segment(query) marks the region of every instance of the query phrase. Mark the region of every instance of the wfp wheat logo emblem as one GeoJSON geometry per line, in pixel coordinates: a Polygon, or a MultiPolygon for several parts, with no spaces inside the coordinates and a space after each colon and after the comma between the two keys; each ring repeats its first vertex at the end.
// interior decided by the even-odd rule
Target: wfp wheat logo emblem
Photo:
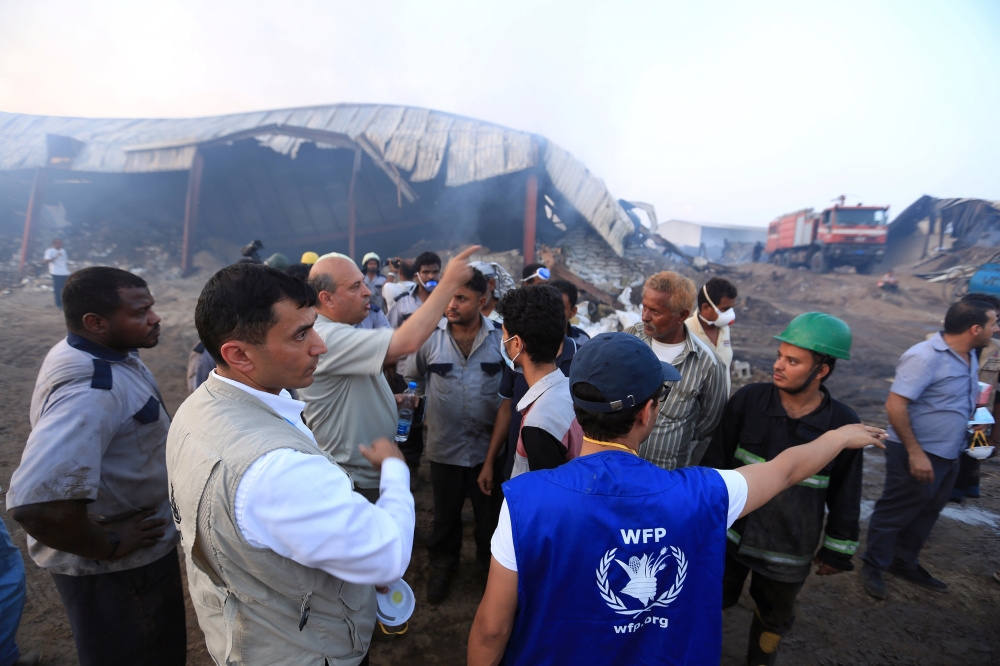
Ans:
{"type": "MultiPolygon", "coordinates": [[[[678,547],[663,547],[640,556],[633,555],[625,562],[616,558],[617,547],[607,551],[600,561],[596,571],[596,582],[601,596],[609,608],[620,614],[635,618],[652,609],[669,606],[680,594],[686,579],[688,563],[684,554],[678,547]],[[676,563],[676,572],[671,586],[661,589],[659,577],[666,571],[671,560],[676,563]],[[619,595],[635,599],[642,607],[635,608],[635,602],[625,603],[619,595]],[[619,567],[611,567],[614,562],[619,567]]],[[[638,532],[622,530],[626,545],[631,541],[638,543],[638,532]]],[[[663,584],[669,583],[671,578],[667,575],[663,584]]],[[[656,530],[658,537],[661,530],[656,530]]]]}

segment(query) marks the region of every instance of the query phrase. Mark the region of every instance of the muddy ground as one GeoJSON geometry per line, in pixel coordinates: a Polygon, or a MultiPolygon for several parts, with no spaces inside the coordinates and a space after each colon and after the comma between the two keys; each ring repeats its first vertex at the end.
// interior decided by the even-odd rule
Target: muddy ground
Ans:
{"type": "MultiPolygon", "coordinates": [[[[878,603],[863,591],[857,573],[808,580],[799,598],[796,626],[783,642],[779,664],[1000,664],[1000,585],[989,576],[1000,567],[1000,463],[992,459],[983,465],[982,499],[967,501],[963,508],[951,504],[937,525],[922,559],[929,570],[950,584],[950,592],[941,595],[889,578],[890,600],[878,603]]],[[[750,361],[756,377],[764,379],[776,346],[771,338],[796,314],[817,308],[843,317],[853,328],[855,339],[852,361],[841,363],[828,384],[834,395],[855,408],[866,422],[883,426],[886,418],[882,407],[899,353],[937,329],[946,306],[941,289],[904,275],[898,294],[884,294],[875,287],[876,278],[850,274],[820,275],[754,264],[730,276],[739,286],[738,318],[732,334],[737,359],[750,361]]],[[[61,317],[51,304],[51,292],[17,290],[0,298],[0,484],[6,489],[29,431],[28,410],[35,375],[48,349],[66,333],[61,317]]],[[[407,636],[371,647],[372,664],[464,664],[466,638],[486,580],[475,568],[471,529],[471,509],[466,512],[467,534],[462,566],[448,600],[436,608],[423,601],[429,563],[424,549],[417,543],[406,579],[418,594],[418,605],[407,636]]],[[[205,276],[153,284],[164,332],[159,346],[142,354],[157,378],[171,414],[186,396],[184,380],[188,350],[194,345],[193,306],[205,276]]],[[[27,558],[24,534],[4,511],[3,519],[25,556],[28,582],[27,606],[17,639],[23,650],[42,649],[46,664],[71,665],[78,663],[67,619],[50,577],[27,558]]],[[[739,606],[724,613],[723,664],[741,664],[753,606],[746,593],[739,606]]],[[[881,491],[883,462],[880,452],[866,451],[865,506],[868,510],[881,491]]],[[[418,532],[429,532],[432,506],[426,465],[420,470],[423,483],[416,495],[418,532]]],[[[194,615],[189,605],[189,665],[210,664],[194,615]]]]}

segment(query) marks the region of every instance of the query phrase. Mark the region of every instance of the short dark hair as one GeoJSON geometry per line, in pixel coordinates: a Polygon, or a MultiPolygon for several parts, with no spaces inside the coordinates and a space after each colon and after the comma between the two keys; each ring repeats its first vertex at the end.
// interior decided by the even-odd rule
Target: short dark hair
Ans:
{"type": "Polygon", "coordinates": [[[414,279],[416,271],[414,270],[412,261],[402,260],[401,259],[399,267],[399,278],[403,280],[411,281],[414,279]]]}
{"type": "Polygon", "coordinates": [[[835,369],[837,359],[834,357],[810,350],[815,364],[817,366],[824,364],[828,365],[829,371],[825,377],[821,380],[821,384],[826,382],[832,375],[835,369]]]}
{"type": "Polygon", "coordinates": [[[560,292],[568,297],[570,307],[576,307],[579,297],[579,291],[577,287],[571,283],[565,280],[555,280],[548,283],[551,287],[555,288],[560,292]]]}
{"type": "Polygon", "coordinates": [[[991,294],[981,293],[978,292],[974,293],[969,293],[962,297],[961,301],[978,301],[989,305],[1000,314],[1000,298],[991,294]]]}
{"type": "Polygon", "coordinates": [[[488,281],[484,274],[477,269],[473,268],[473,274],[469,281],[464,286],[481,296],[485,295],[488,288],[488,281]]]}
{"type": "Polygon", "coordinates": [[[308,280],[311,266],[300,262],[290,264],[286,267],[284,272],[291,277],[305,281],[308,280]]]}
{"type": "MultiPolygon", "coordinates": [[[[663,390],[662,384],[653,395],[633,407],[613,412],[595,412],[586,410],[574,404],[574,410],[577,420],[586,436],[599,441],[610,441],[628,434],[632,429],[638,414],[650,400],[658,400],[663,390]]],[[[595,386],[586,382],[577,382],[571,389],[573,395],[582,400],[593,402],[607,402],[606,396],[595,386]]]]}
{"type": "Polygon", "coordinates": [[[230,340],[236,340],[260,346],[266,341],[267,333],[276,322],[273,305],[289,298],[301,307],[314,306],[317,301],[317,294],[314,288],[307,282],[265,265],[244,263],[231,265],[220,270],[211,277],[203,289],[196,305],[195,322],[199,337],[214,360],[223,367],[227,367],[220,353],[221,345],[230,340]]]}
{"type": "Polygon", "coordinates": [[[713,277],[704,285],[703,289],[698,291],[697,300],[698,309],[709,301],[705,298],[705,291],[707,291],[709,297],[716,307],[723,298],[730,298],[735,300],[738,295],[737,288],[730,282],[724,278],[718,277],[713,277]]]}
{"type": "Polygon", "coordinates": [[[527,265],[523,268],[522,273],[522,280],[529,278],[541,268],[545,268],[545,264],[536,262],[527,265]]]}
{"type": "Polygon", "coordinates": [[[548,285],[533,285],[510,290],[497,303],[496,310],[503,318],[503,323],[508,335],[519,335],[524,341],[526,353],[533,363],[550,363],[555,360],[566,331],[565,311],[560,291],[548,285]]]}
{"type": "Polygon", "coordinates": [[[83,329],[82,317],[90,312],[109,320],[117,311],[121,304],[120,290],[131,288],[147,288],[147,283],[140,277],[122,269],[106,266],[95,266],[79,270],[71,274],[67,280],[62,291],[63,311],[67,327],[71,332],[83,329]]]}
{"type": "Polygon", "coordinates": [[[988,321],[987,311],[996,309],[991,305],[983,301],[973,300],[962,300],[950,306],[945,316],[944,323],[944,333],[952,335],[957,335],[966,332],[973,326],[985,326],[988,321]]]}
{"type": "Polygon", "coordinates": [[[442,268],[442,262],[440,258],[436,253],[430,252],[423,252],[413,261],[413,267],[414,275],[420,271],[423,266],[433,265],[435,264],[442,268]]]}

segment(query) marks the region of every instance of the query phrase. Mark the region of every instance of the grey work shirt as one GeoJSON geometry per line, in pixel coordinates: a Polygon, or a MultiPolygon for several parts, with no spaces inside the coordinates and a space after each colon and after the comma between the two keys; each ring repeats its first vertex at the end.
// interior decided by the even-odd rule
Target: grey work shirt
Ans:
{"type": "Polygon", "coordinates": [[[385,300],[382,295],[382,288],[386,282],[386,277],[380,274],[376,274],[374,278],[370,278],[368,273],[364,271],[363,278],[364,285],[371,291],[371,302],[384,311],[386,306],[385,300]]]}
{"type": "Polygon", "coordinates": [[[122,354],[71,333],[48,352],[37,377],[30,410],[31,432],[6,497],[8,508],[65,500],[86,500],[89,519],[96,522],[115,521],[146,509],[158,509],[154,518],[166,519],[165,534],[153,547],[140,549],[123,558],[109,561],[95,561],[50,548],[28,536],[29,553],[36,564],[54,574],[85,575],[134,569],[157,560],[174,548],[178,540],[169,505],[165,449],[170,420],[163,406],[155,379],[136,353],[122,354]]]}
{"type": "Polygon", "coordinates": [[[374,440],[383,437],[392,440],[396,433],[398,414],[392,391],[381,370],[394,332],[391,328],[362,330],[348,324],[336,323],[319,314],[314,328],[328,346],[328,351],[320,357],[312,385],[298,390],[299,398],[306,403],[303,415],[305,423],[312,431],[320,448],[330,454],[350,475],[358,487],[377,490],[380,485],[380,473],[360,454],[359,445],[370,446],[374,440]]]}
{"type": "Polygon", "coordinates": [[[474,341],[469,358],[465,358],[452,337],[447,320],[443,318],[434,332],[417,353],[409,357],[404,378],[418,384],[418,392],[425,394],[427,431],[426,448],[428,459],[438,463],[468,467],[479,465],[485,461],[494,422],[501,401],[499,390],[503,360],[500,350],[501,331],[488,319],[480,314],[482,326],[474,341]]]}
{"type": "MultiPolygon", "coordinates": [[[[947,459],[957,458],[966,442],[967,423],[975,411],[975,401],[978,394],[978,359],[975,353],[970,353],[968,362],[948,346],[940,332],[929,339],[914,345],[903,354],[898,362],[891,392],[910,400],[908,407],[912,428],[921,447],[926,452],[947,459]]],[[[902,441],[890,424],[888,428],[889,440],[902,441]]]]}
{"type": "MultiPolygon", "coordinates": [[[[424,302],[416,295],[418,287],[414,284],[409,290],[398,296],[394,304],[392,304],[387,315],[388,320],[393,329],[398,329],[402,323],[406,321],[424,302]]],[[[396,369],[396,375],[404,375],[407,365],[408,356],[402,356],[397,360],[396,369]]]]}

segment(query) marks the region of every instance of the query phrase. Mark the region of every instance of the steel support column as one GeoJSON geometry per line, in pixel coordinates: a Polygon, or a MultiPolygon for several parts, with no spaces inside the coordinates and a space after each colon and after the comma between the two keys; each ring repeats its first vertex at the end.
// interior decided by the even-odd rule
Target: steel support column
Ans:
{"type": "Polygon", "coordinates": [[[537,174],[532,173],[527,176],[525,195],[525,207],[523,231],[523,254],[525,267],[535,261],[536,231],[538,180],[537,174]]]}
{"type": "Polygon", "coordinates": [[[182,275],[189,275],[191,268],[191,246],[193,242],[193,235],[196,227],[200,193],[200,189],[203,171],[203,156],[200,150],[196,150],[189,173],[189,177],[186,198],[182,247],[181,266],[182,275]]]}
{"type": "Polygon", "coordinates": [[[348,235],[349,255],[353,261],[357,261],[356,254],[355,240],[356,234],[356,222],[355,186],[361,165],[361,149],[356,149],[355,154],[348,194],[349,222],[348,235]]]}
{"type": "Polygon", "coordinates": [[[23,273],[28,256],[32,235],[38,218],[41,213],[41,209],[44,204],[44,198],[47,181],[47,172],[45,168],[38,168],[35,173],[26,213],[19,262],[19,273],[23,273]]]}

